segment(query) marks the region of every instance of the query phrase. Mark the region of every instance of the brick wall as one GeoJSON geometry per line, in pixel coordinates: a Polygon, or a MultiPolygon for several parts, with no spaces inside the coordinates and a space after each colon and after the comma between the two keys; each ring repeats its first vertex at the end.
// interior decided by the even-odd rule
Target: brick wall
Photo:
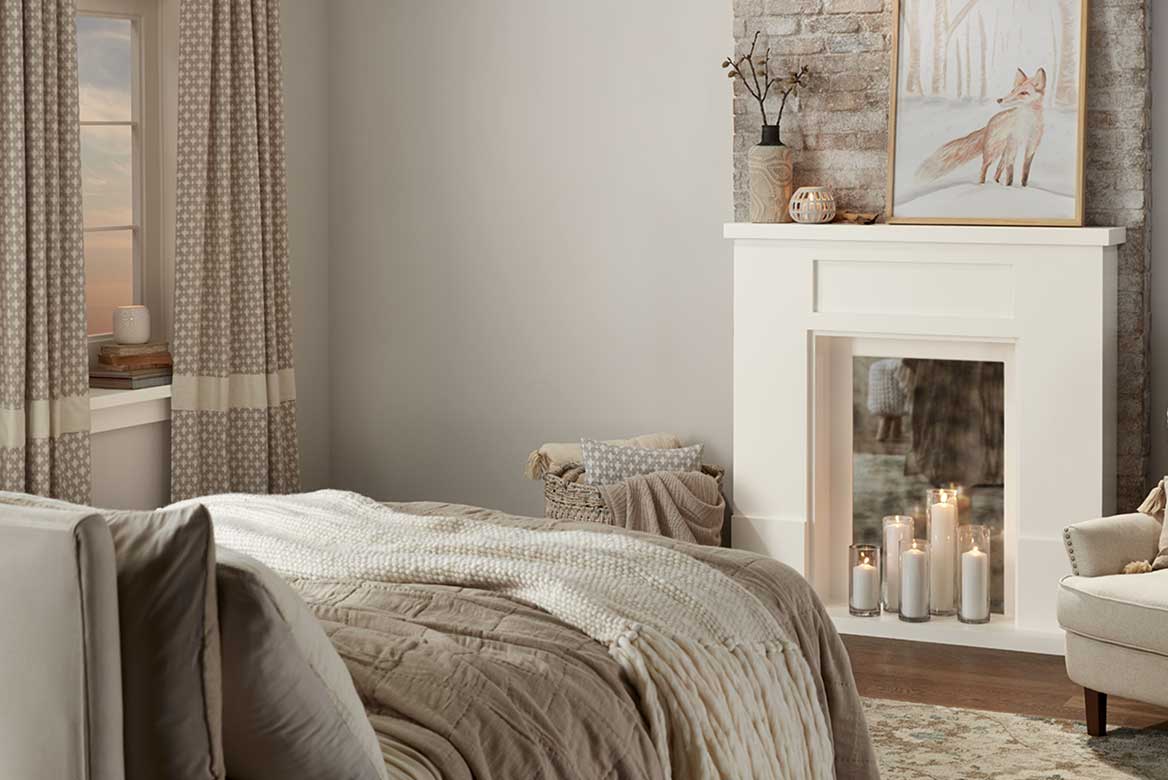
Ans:
{"type": "MultiPolygon", "coordinates": [[[[1127,226],[1129,239],[1119,252],[1119,407],[1118,412],[1119,510],[1133,511],[1148,488],[1145,475],[1149,453],[1149,220],[1151,200],[1150,57],[1150,0],[1091,0],[1089,24],[1086,224],[1127,226]]],[[[796,183],[826,184],[833,188],[841,208],[862,211],[884,211],[887,174],[887,120],[893,0],[734,0],[734,33],[738,53],[745,53],[755,30],[761,30],[760,46],[782,61],[785,70],[804,63],[812,70],[812,86],[784,118],[784,141],[796,150],[796,183]]],[[[746,152],[759,138],[758,107],[739,85],[734,98],[734,194],[736,219],[747,219],[746,152]]]]}

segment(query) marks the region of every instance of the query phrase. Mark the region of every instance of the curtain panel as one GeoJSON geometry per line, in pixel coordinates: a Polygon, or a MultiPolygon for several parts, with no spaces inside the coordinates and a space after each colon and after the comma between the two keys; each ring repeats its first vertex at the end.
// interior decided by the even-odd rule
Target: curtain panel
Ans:
{"type": "Polygon", "coordinates": [[[180,13],[179,104],[174,361],[172,412],[172,495],[175,500],[219,492],[288,493],[300,489],[288,263],[286,169],[278,0],[183,0],[180,13]]]}
{"type": "Polygon", "coordinates": [[[75,8],[73,0],[0,1],[0,488],[88,503],[90,491],[90,467],[87,330],[85,300],[75,8]]]}

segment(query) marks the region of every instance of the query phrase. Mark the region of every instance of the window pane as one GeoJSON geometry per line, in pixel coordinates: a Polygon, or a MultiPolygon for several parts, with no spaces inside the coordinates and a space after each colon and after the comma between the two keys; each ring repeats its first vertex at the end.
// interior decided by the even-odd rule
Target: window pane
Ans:
{"type": "Polygon", "coordinates": [[[134,224],[133,213],[133,175],[132,130],[129,126],[81,127],[81,139],[84,221],[86,227],[108,227],[134,224]]]}
{"type": "Polygon", "coordinates": [[[80,97],[80,120],[85,121],[128,121],[132,119],[131,106],[132,24],[131,20],[93,16],[77,15],[78,60],[80,97]]]}
{"type": "Polygon", "coordinates": [[[89,232],[85,234],[86,284],[86,299],[88,330],[90,335],[112,332],[112,317],[114,306],[134,304],[133,249],[134,231],[89,232]]]}

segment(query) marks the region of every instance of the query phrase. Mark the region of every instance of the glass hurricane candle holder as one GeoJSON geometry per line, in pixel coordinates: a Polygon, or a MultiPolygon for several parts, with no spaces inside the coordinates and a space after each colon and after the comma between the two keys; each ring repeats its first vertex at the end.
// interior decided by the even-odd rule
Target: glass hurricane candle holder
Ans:
{"type": "Polygon", "coordinates": [[[899,619],[908,622],[926,622],[930,620],[930,568],[931,551],[929,542],[921,539],[911,539],[906,541],[902,540],[899,553],[900,595],[899,619]]]}
{"type": "Polygon", "coordinates": [[[979,624],[988,623],[990,619],[990,527],[982,525],[967,525],[959,528],[960,572],[960,606],[958,614],[959,620],[964,623],[979,624]]]}
{"type": "Polygon", "coordinates": [[[849,613],[856,616],[878,616],[880,612],[880,546],[863,544],[859,545],[849,546],[849,570],[851,574],[849,581],[849,613]]]}
{"type": "Polygon", "coordinates": [[[900,577],[899,552],[902,542],[910,542],[914,537],[914,518],[906,515],[885,516],[882,521],[882,549],[885,553],[882,557],[883,568],[882,585],[882,603],[884,612],[898,613],[900,608],[900,577]]]}
{"type": "Polygon", "coordinates": [[[959,506],[960,489],[935,489],[927,491],[926,504],[928,514],[927,535],[931,550],[930,573],[930,610],[933,615],[946,616],[955,614],[957,610],[957,573],[959,506]]]}

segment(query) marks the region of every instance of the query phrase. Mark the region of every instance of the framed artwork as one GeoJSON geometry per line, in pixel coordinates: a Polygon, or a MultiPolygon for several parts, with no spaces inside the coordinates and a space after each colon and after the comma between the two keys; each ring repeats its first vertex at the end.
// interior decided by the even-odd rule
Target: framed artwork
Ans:
{"type": "Polygon", "coordinates": [[[898,0],[894,5],[889,133],[888,222],[899,223],[1077,226],[1083,221],[1087,0],[898,0]]]}

